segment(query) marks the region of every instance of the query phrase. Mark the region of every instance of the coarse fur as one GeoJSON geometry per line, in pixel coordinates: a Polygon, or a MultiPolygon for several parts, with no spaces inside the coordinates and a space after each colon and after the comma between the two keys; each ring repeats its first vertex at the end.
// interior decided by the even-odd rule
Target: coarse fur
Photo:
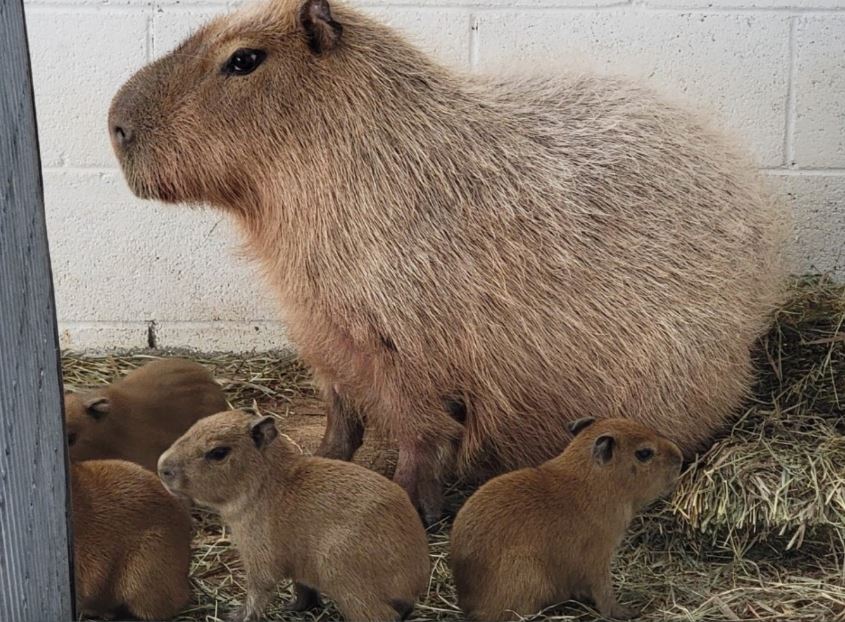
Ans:
{"type": "Polygon", "coordinates": [[[766,327],[781,291],[781,214],[749,160],[699,119],[640,85],[616,78],[574,73],[547,79],[505,80],[457,74],[436,64],[389,28],[342,4],[329,8],[325,0],[272,0],[211,22],[169,54],[142,69],[117,93],[109,116],[116,152],[130,186],[141,197],[210,204],[231,214],[279,298],[291,338],[332,402],[322,455],[348,460],[361,443],[364,421],[395,439],[400,451],[395,477],[432,520],[440,512],[440,479],[457,465],[465,472],[535,465],[559,453],[570,439],[565,423],[588,411],[628,417],[671,437],[688,455],[704,447],[746,396],[753,375],[749,351],[766,327]],[[265,60],[246,75],[229,75],[238,49],[261,50],[265,60]]]}
{"type": "Polygon", "coordinates": [[[672,442],[629,419],[580,420],[574,439],[561,455],[537,467],[518,470],[492,479],[471,496],[457,516],[451,534],[450,564],[456,585],[459,605],[471,619],[482,621],[510,620],[528,616],[552,605],[572,599],[591,599],[603,617],[626,618],[634,616],[634,611],[618,605],[612,587],[610,571],[611,559],[635,513],[673,488],[682,464],[681,450],[672,442]]]}
{"type": "Polygon", "coordinates": [[[246,603],[231,619],[241,621],[259,619],[280,581],[287,578],[297,581],[295,611],[318,605],[320,591],[333,599],[347,622],[400,620],[412,611],[414,602],[427,588],[429,569],[427,540],[422,524],[406,494],[399,486],[378,474],[352,463],[302,455],[293,444],[278,435],[272,417],[261,418],[239,411],[217,414],[198,422],[160,458],[160,477],[171,490],[219,512],[243,561],[247,585],[246,603]]]}
{"type": "Polygon", "coordinates": [[[74,461],[98,459],[120,459],[134,462],[154,472],[160,455],[199,418],[225,410],[227,403],[222,390],[207,369],[198,363],[183,359],[172,358],[151,361],[111,385],[81,393],[65,393],[65,413],[70,459],[74,461]]]}
{"type": "Polygon", "coordinates": [[[94,460],[71,464],[71,489],[75,582],[78,614],[103,619],[126,619],[128,613],[136,619],[161,620],[172,618],[189,603],[191,592],[188,576],[191,556],[191,523],[189,514],[183,504],[167,492],[154,474],[131,462],[115,460],[94,460]]]}

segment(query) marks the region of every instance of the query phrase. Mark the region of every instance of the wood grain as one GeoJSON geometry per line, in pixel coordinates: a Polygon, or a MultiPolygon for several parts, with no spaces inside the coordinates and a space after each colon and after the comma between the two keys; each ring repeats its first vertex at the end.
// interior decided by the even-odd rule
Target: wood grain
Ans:
{"type": "Polygon", "coordinates": [[[29,62],[21,0],[0,0],[0,619],[4,622],[59,622],[72,619],[70,553],[68,544],[67,487],[64,435],[61,412],[59,356],[52,283],[44,215],[42,187],[29,62]]]}

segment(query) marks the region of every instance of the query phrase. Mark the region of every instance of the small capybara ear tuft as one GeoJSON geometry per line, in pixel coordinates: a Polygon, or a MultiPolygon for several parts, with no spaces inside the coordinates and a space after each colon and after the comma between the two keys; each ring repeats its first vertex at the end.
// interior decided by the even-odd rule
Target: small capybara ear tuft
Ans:
{"type": "Polygon", "coordinates": [[[111,406],[109,398],[103,397],[96,397],[87,400],[85,403],[86,412],[93,418],[97,420],[101,419],[107,415],[110,411],[111,406]]]}
{"type": "Polygon", "coordinates": [[[268,445],[276,438],[278,434],[273,417],[266,416],[253,423],[250,429],[250,434],[255,445],[258,449],[262,449],[268,445]]]}
{"type": "Polygon", "coordinates": [[[333,19],[328,0],[306,0],[300,9],[299,21],[306,35],[310,49],[316,54],[321,54],[332,50],[338,45],[343,31],[342,25],[333,19]]]}
{"type": "Polygon", "coordinates": [[[574,436],[587,427],[588,427],[595,422],[595,417],[591,417],[587,416],[573,421],[568,424],[568,429],[570,433],[574,436]]]}
{"type": "Polygon", "coordinates": [[[605,434],[598,437],[595,441],[593,447],[593,455],[595,460],[598,464],[605,465],[612,459],[616,442],[613,436],[605,434]]]}

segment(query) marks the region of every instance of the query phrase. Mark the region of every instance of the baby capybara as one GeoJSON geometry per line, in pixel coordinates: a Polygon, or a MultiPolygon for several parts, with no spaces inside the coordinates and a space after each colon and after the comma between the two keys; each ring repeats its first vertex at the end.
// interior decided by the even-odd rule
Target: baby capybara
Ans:
{"type": "Polygon", "coordinates": [[[361,443],[364,421],[395,440],[400,451],[395,476],[431,520],[440,512],[442,479],[457,465],[467,472],[535,465],[559,453],[571,438],[564,425],[588,411],[637,420],[672,438],[688,454],[704,446],[746,396],[753,373],[749,351],[766,326],[781,289],[779,212],[750,161],[703,121],[637,83],[575,72],[546,79],[510,80],[461,75],[441,67],[391,29],[345,5],[330,6],[327,0],[270,0],[212,21],[171,53],[140,70],[116,95],[108,118],[113,144],[130,187],[138,196],[172,202],[207,203],[231,215],[281,303],[290,337],[332,403],[321,455],[348,460],[361,443]]]}
{"type": "Polygon", "coordinates": [[[206,368],[197,363],[183,359],[169,358],[149,362],[112,384],[82,393],[65,393],[65,411],[67,438],[71,460],[120,459],[134,462],[154,472],[160,455],[166,449],[198,419],[225,409],[227,405],[223,391],[206,368]]]}
{"type": "Polygon", "coordinates": [[[216,511],[231,530],[233,541],[244,564],[247,585],[246,604],[230,618],[237,621],[257,620],[274,596],[276,585],[286,577],[295,580],[297,599],[290,608],[300,610],[318,606],[320,591],[334,600],[347,622],[403,620],[412,610],[416,599],[427,589],[429,562],[426,535],[412,504],[401,488],[384,477],[352,463],[302,455],[292,443],[279,436],[272,417],[258,417],[236,410],[201,419],[161,457],[158,474],[168,488],[216,511]]]}
{"type": "Polygon", "coordinates": [[[71,464],[71,491],[75,582],[78,614],[107,619],[163,620],[176,616],[190,601],[189,571],[191,555],[191,521],[187,510],[181,502],[166,491],[156,475],[131,462],[115,460],[94,460],[71,464]]]}
{"type": "Polygon", "coordinates": [[[575,437],[561,455],[535,468],[528,468],[505,474],[486,483],[466,502],[456,518],[451,535],[450,563],[456,584],[459,604],[471,619],[486,622],[518,619],[571,599],[590,599],[604,617],[629,618],[635,614],[617,603],[611,583],[610,568],[612,557],[635,513],[673,488],[682,464],[682,453],[674,443],[629,419],[576,420],[570,427],[575,437]]]}

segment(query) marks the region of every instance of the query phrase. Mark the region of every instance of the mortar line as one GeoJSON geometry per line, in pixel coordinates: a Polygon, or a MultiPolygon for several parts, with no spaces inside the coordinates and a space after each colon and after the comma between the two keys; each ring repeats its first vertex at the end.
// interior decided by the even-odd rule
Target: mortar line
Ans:
{"type": "Polygon", "coordinates": [[[480,23],[474,11],[469,14],[470,37],[469,46],[470,46],[469,55],[470,69],[475,70],[478,64],[480,43],[479,34],[480,23]]]}
{"type": "MultiPolygon", "coordinates": [[[[718,7],[708,6],[704,3],[687,7],[677,7],[668,5],[634,4],[629,0],[591,6],[590,4],[560,6],[551,2],[538,5],[534,4],[528,5],[513,4],[505,6],[488,4],[469,1],[465,3],[444,0],[430,3],[410,2],[365,3],[357,6],[363,8],[437,10],[449,9],[482,12],[591,12],[614,11],[629,9],[678,14],[734,14],[738,13],[808,15],[842,15],[845,11],[845,7],[804,7],[791,5],[767,7],[744,6],[728,7],[718,7]]],[[[43,2],[27,3],[26,8],[27,12],[66,12],[104,14],[139,14],[138,6],[103,6],[99,4],[81,4],[72,1],[52,0],[43,2]]],[[[162,1],[156,5],[168,12],[212,11],[223,9],[232,9],[235,4],[221,0],[187,5],[162,1]]]]}
{"type": "Polygon", "coordinates": [[[817,169],[783,168],[764,168],[759,171],[767,175],[793,176],[798,177],[802,176],[807,177],[838,177],[845,176],[845,168],[817,169]]]}
{"type": "Polygon", "coordinates": [[[799,18],[793,15],[790,19],[790,25],[788,39],[788,50],[789,56],[788,75],[787,96],[785,108],[784,162],[785,167],[794,168],[796,164],[795,159],[795,129],[796,99],[795,84],[797,60],[796,41],[797,22],[799,18]]]}

